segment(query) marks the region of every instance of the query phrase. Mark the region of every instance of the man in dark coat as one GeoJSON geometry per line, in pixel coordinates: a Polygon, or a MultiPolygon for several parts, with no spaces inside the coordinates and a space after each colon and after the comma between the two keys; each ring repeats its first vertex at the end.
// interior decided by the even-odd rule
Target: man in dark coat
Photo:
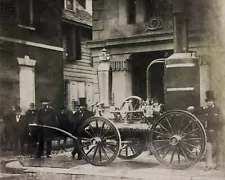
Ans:
{"type": "Polygon", "coordinates": [[[220,108],[215,104],[215,100],[213,91],[206,91],[206,98],[205,100],[207,104],[206,106],[199,109],[191,109],[189,106],[188,110],[194,111],[193,113],[199,118],[203,125],[205,129],[207,137],[206,152],[206,164],[205,171],[209,171],[212,167],[213,163],[212,161],[213,145],[215,144],[217,151],[216,156],[217,154],[216,167],[214,168],[219,169],[219,166],[220,168],[222,158],[221,157],[221,145],[220,136],[222,125],[223,124],[220,115],[220,108]]]}
{"type": "MultiPolygon", "coordinates": [[[[57,115],[58,123],[58,128],[59,128],[68,132],[70,132],[71,126],[72,125],[70,119],[69,120],[69,116],[66,112],[66,110],[63,106],[60,110],[60,112],[58,116],[57,115]]],[[[64,141],[63,144],[63,149],[67,148],[66,147],[67,137],[68,136],[62,133],[60,131],[59,134],[58,147],[60,144],[60,139],[62,136],[64,141]]]]}
{"type": "MultiPolygon", "coordinates": [[[[44,149],[44,145],[46,142],[46,155],[48,158],[52,158],[51,157],[52,140],[54,139],[55,135],[55,131],[47,128],[39,128],[38,131],[38,140],[39,144],[38,147],[37,158],[41,158],[39,157],[43,156],[44,149]]],[[[55,111],[52,107],[49,106],[49,101],[47,98],[43,98],[41,102],[43,107],[39,110],[37,118],[37,123],[41,125],[45,125],[50,126],[57,127],[57,119],[55,111]]]]}
{"type": "Polygon", "coordinates": [[[28,149],[30,150],[32,144],[36,145],[37,139],[37,128],[33,128],[28,126],[29,124],[33,124],[33,123],[37,124],[37,115],[38,111],[35,109],[35,105],[34,103],[30,103],[30,107],[29,108],[26,112],[25,114],[26,122],[25,133],[27,140],[26,138],[28,145],[28,149]]]}
{"type": "Polygon", "coordinates": [[[217,153],[216,169],[219,169],[221,162],[220,162],[222,158],[220,157],[221,153],[221,150],[220,145],[221,147],[220,140],[220,136],[222,124],[222,121],[220,115],[220,109],[215,103],[214,93],[211,91],[206,91],[206,100],[207,106],[205,107],[203,107],[202,114],[206,115],[205,116],[204,123],[203,121],[205,127],[207,136],[206,155],[206,166],[205,170],[207,171],[211,169],[212,167],[212,161],[213,143],[216,145],[217,153]]]}
{"type": "MultiPolygon", "coordinates": [[[[87,110],[86,98],[85,100],[85,98],[81,98],[79,99],[80,105],[80,107],[78,111],[74,114],[73,119],[73,131],[72,135],[73,134],[77,137],[79,138],[79,136],[78,132],[83,122],[87,119],[93,116],[93,113],[91,111],[87,110]]],[[[82,159],[82,155],[80,151],[79,152],[78,144],[76,141],[75,146],[75,147],[72,152],[72,157],[74,158],[77,153],[78,155],[78,160],[81,160],[82,159]]]]}
{"type": "Polygon", "coordinates": [[[14,150],[17,151],[19,150],[19,153],[23,154],[24,152],[25,139],[24,137],[25,123],[25,117],[21,110],[20,106],[16,106],[15,108],[15,112],[14,116],[11,116],[12,120],[11,128],[12,132],[11,131],[13,139],[14,150]]]}

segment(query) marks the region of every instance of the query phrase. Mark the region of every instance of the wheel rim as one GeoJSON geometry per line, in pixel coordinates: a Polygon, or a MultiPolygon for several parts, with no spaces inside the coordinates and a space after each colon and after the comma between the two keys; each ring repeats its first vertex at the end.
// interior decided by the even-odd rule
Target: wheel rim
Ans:
{"type": "Polygon", "coordinates": [[[121,141],[119,132],[118,130],[112,122],[104,118],[100,117],[93,117],[84,122],[79,132],[79,148],[85,160],[90,163],[94,165],[99,166],[105,165],[113,161],[117,156],[119,152],[120,148],[121,141]]]}
{"type": "Polygon", "coordinates": [[[147,141],[146,137],[141,137],[143,138],[124,138],[124,141],[122,141],[122,147],[119,153],[118,157],[122,159],[132,159],[138,157],[144,150],[146,146],[147,141]]]}
{"type": "Polygon", "coordinates": [[[140,108],[140,106],[144,105],[144,103],[143,99],[137,96],[129,96],[131,97],[127,97],[123,102],[120,109],[123,109],[126,101],[127,101],[131,100],[132,102],[133,110],[136,110],[140,108]]]}
{"type": "Polygon", "coordinates": [[[185,111],[179,110],[173,110],[165,113],[161,116],[157,118],[152,127],[150,137],[151,148],[152,152],[159,161],[162,164],[168,167],[178,169],[182,169],[187,168],[193,165],[200,160],[205,151],[206,141],[206,135],[203,127],[199,120],[196,117],[185,111]]]}

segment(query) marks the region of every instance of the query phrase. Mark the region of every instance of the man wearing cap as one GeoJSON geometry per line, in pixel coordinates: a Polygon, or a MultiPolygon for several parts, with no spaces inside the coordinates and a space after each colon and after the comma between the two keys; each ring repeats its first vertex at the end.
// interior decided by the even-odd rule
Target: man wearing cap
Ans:
{"type": "MultiPolygon", "coordinates": [[[[42,107],[39,111],[37,117],[37,123],[41,125],[45,125],[50,126],[57,127],[57,119],[55,111],[52,107],[49,106],[49,100],[46,98],[45,98],[41,100],[42,106],[42,107]]],[[[39,157],[43,156],[44,150],[44,145],[46,142],[46,156],[51,159],[51,155],[52,141],[55,135],[55,134],[54,130],[49,129],[45,128],[39,128],[38,131],[38,141],[39,143],[37,153],[37,158],[41,158],[39,157]]]]}

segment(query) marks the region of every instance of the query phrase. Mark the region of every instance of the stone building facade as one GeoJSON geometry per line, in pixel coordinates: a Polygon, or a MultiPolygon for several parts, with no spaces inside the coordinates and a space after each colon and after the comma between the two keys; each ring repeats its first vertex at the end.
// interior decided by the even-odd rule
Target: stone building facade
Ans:
{"type": "MultiPolygon", "coordinates": [[[[97,67],[99,63],[99,54],[103,46],[108,50],[113,71],[113,86],[112,95],[116,106],[120,106],[122,102],[127,96],[136,95],[146,99],[146,70],[149,63],[158,58],[166,58],[173,54],[174,50],[174,18],[172,1],[168,0],[116,0],[112,1],[108,0],[97,0],[93,2],[93,41],[87,43],[91,50],[97,80],[97,67]]],[[[188,7],[186,7],[188,24],[188,34],[189,52],[197,55],[199,66],[199,73],[198,77],[200,82],[199,87],[199,103],[195,104],[205,106],[205,91],[210,89],[215,91],[216,96],[220,97],[219,88],[215,88],[212,78],[217,70],[213,70],[218,62],[214,60],[211,51],[215,39],[211,37],[213,30],[211,23],[216,23],[219,15],[211,9],[212,5],[215,6],[216,2],[208,0],[200,0],[198,1],[189,1],[188,7]]],[[[161,102],[164,102],[164,96],[166,92],[164,85],[164,65],[154,65],[151,70],[151,80],[152,96],[156,98],[161,102]]],[[[95,92],[98,93],[98,83],[95,79],[95,92]]],[[[217,77],[221,77],[222,74],[217,77]]]]}
{"type": "MultiPolygon", "coordinates": [[[[4,0],[0,2],[0,65],[1,69],[0,78],[0,103],[1,115],[13,105],[18,104],[25,110],[29,107],[29,103],[36,103],[37,108],[39,108],[41,98],[46,97],[51,101],[51,105],[57,110],[64,105],[66,96],[64,87],[65,83],[64,79],[70,76],[68,72],[72,72],[79,80],[86,81],[86,79],[79,79],[80,73],[85,74],[87,68],[87,75],[91,69],[91,59],[85,44],[82,44],[81,41],[91,39],[91,16],[83,7],[73,0],[73,7],[75,11],[68,9],[72,3],[67,0],[4,0]],[[69,53],[71,61],[66,61],[65,38],[73,40],[69,40],[70,48],[69,53]],[[74,36],[79,34],[80,29],[83,35],[74,36]],[[70,26],[71,31],[68,33],[68,26],[70,26]],[[85,71],[79,70],[83,68],[85,71]],[[75,60],[80,60],[79,62],[75,60]]],[[[89,78],[89,82],[91,82],[90,77],[89,78]]]]}

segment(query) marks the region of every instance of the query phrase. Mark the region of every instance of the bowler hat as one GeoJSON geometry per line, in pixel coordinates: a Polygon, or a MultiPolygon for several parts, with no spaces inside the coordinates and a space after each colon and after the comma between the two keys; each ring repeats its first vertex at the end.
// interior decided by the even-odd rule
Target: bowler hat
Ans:
{"type": "Polygon", "coordinates": [[[206,97],[205,101],[207,102],[208,101],[214,101],[215,100],[213,91],[206,91],[206,97]]]}
{"type": "Polygon", "coordinates": [[[46,102],[50,102],[50,100],[46,97],[42,98],[40,101],[41,103],[46,102]]]}

